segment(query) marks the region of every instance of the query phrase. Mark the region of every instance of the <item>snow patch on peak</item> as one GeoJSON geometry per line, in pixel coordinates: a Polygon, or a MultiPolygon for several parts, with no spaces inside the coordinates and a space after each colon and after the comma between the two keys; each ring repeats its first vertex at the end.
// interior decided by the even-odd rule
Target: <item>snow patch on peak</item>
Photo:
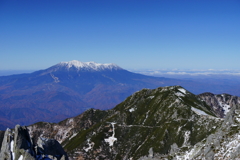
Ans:
{"type": "Polygon", "coordinates": [[[87,152],[92,149],[95,143],[93,142],[90,143],[90,139],[87,139],[87,143],[88,147],[86,148],[87,147],[82,148],[87,152]]]}
{"type": "Polygon", "coordinates": [[[178,97],[184,97],[184,93],[183,95],[181,92],[177,92],[174,94],[178,97]]]}
{"type": "Polygon", "coordinates": [[[106,139],[105,140],[104,138],[105,142],[109,143],[109,146],[113,146],[114,142],[117,141],[117,138],[113,136],[115,136],[115,131],[114,124],[117,124],[113,122],[111,124],[113,129],[113,133],[112,136],[106,139]]]}
{"type": "Polygon", "coordinates": [[[195,112],[196,114],[201,115],[209,115],[203,111],[193,107],[191,107],[191,110],[195,112]]]}
{"type": "Polygon", "coordinates": [[[177,89],[184,94],[186,94],[186,90],[182,88],[177,89]]]}
{"type": "Polygon", "coordinates": [[[135,111],[135,108],[131,108],[130,110],[129,108],[129,112],[131,112],[135,111]]]}
{"type": "Polygon", "coordinates": [[[111,63],[107,64],[103,64],[92,62],[82,62],[75,60],[67,62],[61,62],[57,65],[65,67],[68,69],[72,68],[73,67],[77,68],[78,70],[83,69],[94,71],[107,70],[105,69],[110,70],[114,70],[121,69],[120,67],[115,64],[111,63]]]}

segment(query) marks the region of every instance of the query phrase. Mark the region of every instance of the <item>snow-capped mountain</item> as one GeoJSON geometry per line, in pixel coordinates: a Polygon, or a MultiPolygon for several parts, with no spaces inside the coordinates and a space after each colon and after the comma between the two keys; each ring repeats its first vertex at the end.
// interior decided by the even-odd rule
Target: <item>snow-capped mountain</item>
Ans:
{"type": "Polygon", "coordinates": [[[67,62],[61,62],[58,64],[54,66],[57,67],[66,67],[68,70],[72,68],[76,68],[77,70],[86,71],[96,71],[111,70],[115,70],[122,69],[121,67],[117,66],[118,65],[112,63],[108,64],[103,64],[92,62],[82,62],[75,60],[67,62]]]}
{"type": "Polygon", "coordinates": [[[75,60],[72,61],[66,62],[61,62],[45,70],[46,71],[41,74],[45,74],[57,72],[61,71],[62,72],[75,72],[79,73],[84,72],[103,72],[112,71],[123,70],[123,69],[115,64],[111,63],[107,64],[104,64],[92,62],[83,62],[75,60]]]}

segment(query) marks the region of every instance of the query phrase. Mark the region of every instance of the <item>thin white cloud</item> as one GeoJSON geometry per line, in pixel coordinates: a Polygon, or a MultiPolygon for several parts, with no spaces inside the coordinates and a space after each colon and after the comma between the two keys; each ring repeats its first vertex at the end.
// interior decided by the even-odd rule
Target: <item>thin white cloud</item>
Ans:
{"type": "Polygon", "coordinates": [[[151,75],[159,76],[162,75],[186,75],[190,76],[211,75],[225,75],[240,76],[240,70],[230,70],[226,69],[218,70],[214,69],[198,70],[178,70],[172,69],[174,70],[156,70],[134,71],[142,74],[151,75]]]}

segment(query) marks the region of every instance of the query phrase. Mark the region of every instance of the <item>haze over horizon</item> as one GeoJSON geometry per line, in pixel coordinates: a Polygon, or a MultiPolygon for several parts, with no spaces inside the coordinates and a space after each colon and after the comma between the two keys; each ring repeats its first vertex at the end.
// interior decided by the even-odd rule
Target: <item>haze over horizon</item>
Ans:
{"type": "Polygon", "coordinates": [[[225,0],[199,1],[186,0],[182,1],[173,0],[147,1],[143,0],[133,1],[118,0],[114,1],[107,0],[99,1],[95,0],[89,1],[71,1],[41,0],[31,1],[27,0],[19,1],[10,1],[4,0],[0,2],[0,45],[1,43],[0,52],[1,57],[0,62],[0,70],[34,70],[45,69],[57,63],[65,61],[78,60],[84,62],[93,61],[99,63],[114,63],[123,68],[130,69],[172,69],[177,68],[181,70],[186,69],[213,69],[218,70],[222,69],[239,70],[240,48],[239,41],[240,43],[240,2],[236,0],[230,1],[225,0]]]}

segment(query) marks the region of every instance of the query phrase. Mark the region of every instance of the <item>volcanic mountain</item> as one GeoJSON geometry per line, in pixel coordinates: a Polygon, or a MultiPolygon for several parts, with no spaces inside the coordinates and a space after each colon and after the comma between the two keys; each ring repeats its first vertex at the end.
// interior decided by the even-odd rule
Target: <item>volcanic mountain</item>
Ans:
{"type": "Polygon", "coordinates": [[[39,121],[56,122],[79,114],[89,108],[104,109],[108,109],[112,108],[134,92],[146,88],[154,88],[162,86],[180,85],[190,90],[191,92],[196,93],[195,91],[205,91],[206,87],[208,90],[210,86],[200,85],[193,81],[181,80],[147,76],[130,72],[114,64],[101,64],[93,62],[82,62],[74,60],[69,62],[62,62],[44,70],[40,70],[29,74],[22,74],[0,77],[0,129],[6,129],[6,127],[13,127],[17,124],[26,125],[39,121]]]}

